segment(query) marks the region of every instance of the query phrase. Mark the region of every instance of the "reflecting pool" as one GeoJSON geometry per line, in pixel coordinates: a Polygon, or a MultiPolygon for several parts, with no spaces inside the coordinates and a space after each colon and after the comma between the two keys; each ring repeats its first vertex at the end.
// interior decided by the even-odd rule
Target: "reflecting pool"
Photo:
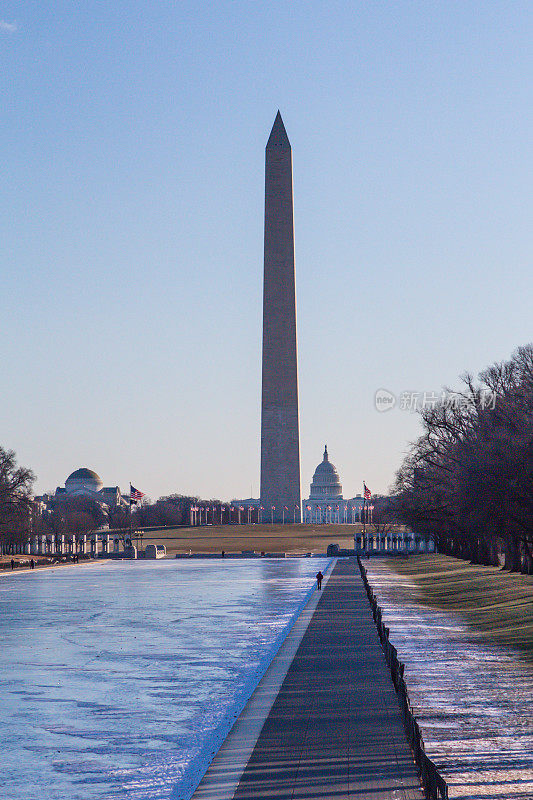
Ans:
{"type": "Polygon", "coordinates": [[[3,800],[149,800],[189,798],[208,763],[228,731],[314,587],[314,574],[330,562],[325,559],[228,559],[109,562],[6,575],[0,577],[0,718],[2,726],[2,765],[0,783],[3,800]]]}

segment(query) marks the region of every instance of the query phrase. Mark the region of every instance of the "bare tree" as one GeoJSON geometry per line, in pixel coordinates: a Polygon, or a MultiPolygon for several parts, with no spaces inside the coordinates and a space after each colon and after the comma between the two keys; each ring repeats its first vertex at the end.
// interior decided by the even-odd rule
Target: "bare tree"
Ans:
{"type": "Polygon", "coordinates": [[[13,552],[15,547],[27,539],[31,528],[31,491],[35,476],[30,469],[17,466],[15,452],[0,447],[0,536],[5,546],[13,552]]]}
{"type": "Polygon", "coordinates": [[[109,516],[109,522],[112,536],[120,542],[124,548],[130,544],[133,535],[139,526],[139,522],[137,514],[132,514],[130,508],[118,507],[114,509],[110,509],[109,516]]]}
{"type": "Polygon", "coordinates": [[[395,503],[401,518],[420,533],[432,535],[444,552],[482,564],[499,564],[499,553],[504,552],[506,569],[533,573],[533,345],[518,348],[509,361],[495,364],[480,374],[477,382],[469,375],[463,376],[463,391],[457,395],[458,403],[444,402],[422,413],[423,434],[413,446],[397,475],[395,486],[395,503]]]}
{"type": "Polygon", "coordinates": [[[387,496],[376,496],[372,498],[373,511],[372,512],[372,521],[370,525],[380,540],[393,531],[398,520],[398,516],[394,502],[387,496]]]}

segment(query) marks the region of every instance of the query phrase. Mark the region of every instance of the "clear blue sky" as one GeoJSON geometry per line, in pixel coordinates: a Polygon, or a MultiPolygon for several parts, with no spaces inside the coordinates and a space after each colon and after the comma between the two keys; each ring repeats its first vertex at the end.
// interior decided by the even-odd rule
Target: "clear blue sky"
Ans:
{"type": "Polygon", "coordinates": [[[348,496],[360,490],[362,478],[375,491],[386,490],[407,446],[420,429],[417,416],[397,409],[379,415],[372,404],[375,389],[430,391],[451,384],[467,369],[475,372],[531,340],[533,278],[531,245],[533,8],[532,2],[367,2],[136,2],[34,2],[0,5],[2,180],[0,194],[2,361],[1,445],[15,449],[21,462],[37,471],[37,490],[53,488],[79,465],[96,469],[106,484],[134,484],[153,497],[174,491],[226,498],[258,493],[264,148],[278,106],[293,146],[303,489],[305,493],[326,441],[348,496]]]}

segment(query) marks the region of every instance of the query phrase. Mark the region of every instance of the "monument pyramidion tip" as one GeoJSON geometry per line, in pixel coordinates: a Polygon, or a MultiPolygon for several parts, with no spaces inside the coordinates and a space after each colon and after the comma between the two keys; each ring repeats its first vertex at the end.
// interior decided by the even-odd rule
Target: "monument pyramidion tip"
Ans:
{"type": "Polygon", "coordinates": [[[279,110],[278,110],[269,138],[266,145],[267,149],[275,147],[281,147],[290,149],[290,144],[282,118],[279,110]]]}

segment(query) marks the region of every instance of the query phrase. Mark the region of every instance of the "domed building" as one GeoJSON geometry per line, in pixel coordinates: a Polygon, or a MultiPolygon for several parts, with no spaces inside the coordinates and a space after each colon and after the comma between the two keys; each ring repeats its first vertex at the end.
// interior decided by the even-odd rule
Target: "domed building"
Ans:
{"type": "Polygon", "coordinates": [[[310,488],[310,500],[317,500],[318,502],[329,501],[336,502],[342,499],[342,487],[338,473],[335,467],[329,460],[327,445],[325,447],[322,462],[318,465],[315,471],[310,488]]]}
{"type": "Polygon", "coordinates": [[[123,505],[127,505],[127,501],[122,498],[119,486],[104,487],[100,476],[93,470],[84,467],[76,470],[67,477],[64,487],[57,487],[53,500],[59,501],[75,497],[86,497],[94,500],[100,504],[112,508],[123,505]]]}
{"type": "Polygon", "coordinates": [[[322,462],[316,467],[310,487],[310,494],[308,499],[303,501],[303,516],[304,522],[321,524],[330,523],[353,523],[358,521],[359,509],[362,504],[362,498],[358,496],[350,500],[343,500],[343,490],[340,478],[336,468],[329,460],[328,450],[326,444],[322,462]]]}
{"type": "Polygon", "coordinates": [[[71,473],[65,482],[65,490],[68,495],[84,494],[91,493],[98,493],[103,487],[103,482],[96,472],[87,468],[80,468],[71,473]]]}

